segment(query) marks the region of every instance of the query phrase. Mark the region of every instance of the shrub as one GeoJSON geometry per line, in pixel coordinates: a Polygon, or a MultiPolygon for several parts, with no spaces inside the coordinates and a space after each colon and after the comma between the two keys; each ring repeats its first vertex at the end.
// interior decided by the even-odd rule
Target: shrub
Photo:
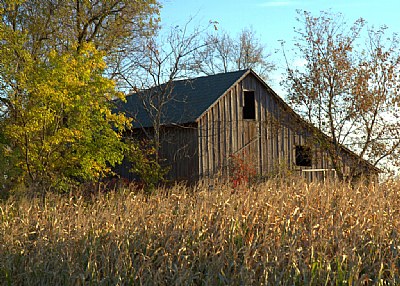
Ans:
{"type": "Polygon", "coordinates": [[[247,188],[251,182],[256,176],[257,172],[255,167],[248,155],[244,152],[240,152],[229,156],[230,161],[229,168],[229,172],[230,176],[229,179],[233,189],[235,190],[241,187],[247,188]]]}

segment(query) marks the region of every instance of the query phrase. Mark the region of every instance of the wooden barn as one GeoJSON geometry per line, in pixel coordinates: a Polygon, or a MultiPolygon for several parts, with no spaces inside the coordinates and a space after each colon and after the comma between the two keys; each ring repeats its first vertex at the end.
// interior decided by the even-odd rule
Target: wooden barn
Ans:
{"type": "MultiPolygon", "coordinates": [[[[317,138],[328,138],[320,131],[305,121],[298,115],[253,71],[249,69],[239,71],[200,77],[189,80],[174,81],[171,87],[169,100],[162,109],[160,140],[161,144],[160,155],[164,160],[164,164],[170,169],[168,178],[172,180],[185,180],[192,182],[201,179],[230,175],[233,158],[240,157],[255,170],[260,177],[268,177],[285,170],[301,174],[310,180],[321,180],[336,175],[326,150],[317,138]]],[[[137,94],[132,94],[121,108],[135,118],[135,135],[151,133],[153,121],[143,106],[137,94]]],[[[379,170],[343,146],[340,146],[341,163],[344,174],[348,173],[351,166],[356,166],[366,174],[377,176],[379,170]]]]}

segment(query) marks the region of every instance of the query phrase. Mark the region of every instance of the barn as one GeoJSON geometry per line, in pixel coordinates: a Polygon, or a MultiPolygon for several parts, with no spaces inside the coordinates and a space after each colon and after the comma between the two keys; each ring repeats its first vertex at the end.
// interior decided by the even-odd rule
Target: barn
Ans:
{"type": "MultiPolygon", "coordinates": [[[[252,70],[248,69],[238,71],[200,77],[188,80],[173,81],[169,88],[168,101],[164,102],[160,114],[160,155],[165,166],[169,168],[168,179],[194,182],[200,179],[207,179],[230,175],[230,168],[233,158],[240,157],[255,170],[259,177],[270,177],[284,169],[301,175],[311,181],[320,180],[336,175],[325,144],[321,144],[321,138],[329,139],[326,135],[305,121],[297,114],[252,70]]],[[[154,118],[143,105],[138,94],[132,93],[121,107],[122,111],[134,118],[134,137],[152,133],[154,118]]],[[[339,148],[341,167],[344,174],[348,174],[351,168],[357,166],[363,173],[375,176],[379,173],[378,169],[343,146],[339,148]]],[[[123,176],[129,176],[126,172],[123,176]]]]}

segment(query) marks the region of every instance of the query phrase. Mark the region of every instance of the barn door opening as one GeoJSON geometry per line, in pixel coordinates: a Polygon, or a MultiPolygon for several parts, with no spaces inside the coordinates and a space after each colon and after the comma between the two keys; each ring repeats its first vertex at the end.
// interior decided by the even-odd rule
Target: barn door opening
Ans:
{"type": "Polygon", "coordinates": [[[255,112],[255,98],[254,91],[244,91],[244,98],[243,115],[243,119],[256,119],[255,117],[256,113],[255,112]]]}

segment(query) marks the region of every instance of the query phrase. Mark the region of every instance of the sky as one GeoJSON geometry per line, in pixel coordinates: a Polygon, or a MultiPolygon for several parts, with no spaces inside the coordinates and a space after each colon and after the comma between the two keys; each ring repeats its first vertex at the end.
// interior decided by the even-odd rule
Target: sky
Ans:
{"type": "Polygon", "coordinates": [[[280,41],[285,41],[285,50],[292,49],[294,41],[294,27],[300,27],[296,19],[298,9],[308,11],[317,17],[320,11],[341,12],[349,24],[361,17],[365,19],[368,25],[378,27],[382,25],[387,25],[391,32],[400,32],[400,0],[290,0],[284,1],[272,0],[160,0],[163,6],[161,13],[161,25],[166,28],[173,26],[185,24],[192,17],[194,24],[206,26],[210,21],[218,21],[218,30],[223,30],[235,37],[243,28],[252,27],[268,51],[272,53],[271,59],[277,65],[277,70],[270,78],[269,85],[279,93],[283,92],[278,83],[285,66],[280,41]]]}

